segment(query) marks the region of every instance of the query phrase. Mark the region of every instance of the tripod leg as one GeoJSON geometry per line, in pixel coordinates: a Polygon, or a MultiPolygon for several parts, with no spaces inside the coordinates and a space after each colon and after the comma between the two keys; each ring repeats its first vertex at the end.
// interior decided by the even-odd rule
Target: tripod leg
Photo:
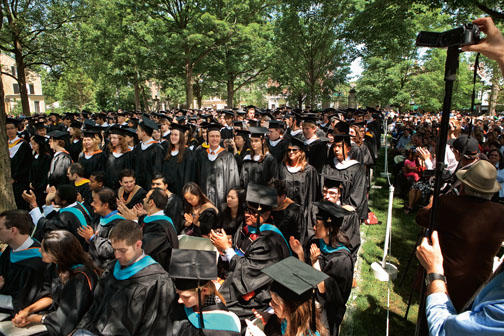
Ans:
{"type": "Polygon", "coordinates": [[[416,247],[418,246],[420,242],[423,237],[423,233],[421,232],[420,232],[417,237],[417,240],[415,245],[411,253],[410,254],[406,267],[406,268],[403,274],[399,283],[399,287],[401,287],[403,283],[411,265],[411,263],[414,257],[416,251],[416,247]]]}

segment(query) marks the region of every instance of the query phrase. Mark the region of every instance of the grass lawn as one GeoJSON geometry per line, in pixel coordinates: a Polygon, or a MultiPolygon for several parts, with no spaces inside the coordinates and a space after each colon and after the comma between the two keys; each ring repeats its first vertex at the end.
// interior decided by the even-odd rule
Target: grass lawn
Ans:
{"type": "MultiPolygon", "coordinates": [[[[386,178],[381,177],[380,173],[384,171],[384,152],[382,151],[379,161],[375,167],[374,185],[380,187],[371,189],[369,206],[383,224],[379,225],[361,225],[361,232],[363,239],[363,243],[360,249],[356,275],[357,279],[357,287],[352,292],[348,305],[348,310],[341,328],[341,335],[385,335],[386,330],[387,296],[388,283],[375,280],[371,266],[372,262],[382,262],[387,215],[389,187],[386,178]]],[[[410,267],[406,270],[407,264],[417,240],[417,236],[420,231],[414,220],[414,214],[405,215],[402,208],[404,202],[396,195],[393,204],[392,239],[388,261],[397,266],[399,271],[397,279],[390,283],[390,335],[413,335],[418,312],[419,292],[419,284],[415,283],[417,278],[418,263],[415,256],[410,267]],[[404,317],[410,293],[413,287],[415,288],[412,302],[407,321],[404,317]]]]}

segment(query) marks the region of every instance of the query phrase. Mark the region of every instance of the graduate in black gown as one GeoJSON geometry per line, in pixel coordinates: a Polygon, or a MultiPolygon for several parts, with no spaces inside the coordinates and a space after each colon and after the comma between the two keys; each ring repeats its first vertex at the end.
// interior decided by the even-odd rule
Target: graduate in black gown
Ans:
{"type": "Polygon", "coordinates": [[[250,132],[247,130],[237,129],[239,130],[235,130],[235,135],[233,141],[230,143],[233,148],[234,155],[237,163],[238,169],[240,172],[243,164],[243,160],[245,156],[250,154],[251,150],[250,149],[250,142],[249,138],[250,132]]]}
{"type": "Polygon", "coordinates": [[[42,261],[40,250],[40,244],[32,239],[30,235],[33,230],[33,223],[27,211],[23,210],[8,210],[0,214],[0,240],[6,243],[7,247],[0,256],[0,275],[3,279],[3,283],[0,289],[0,307],[3,311],[16,313],[21,309],[31,304],[43,296],[44,275],[47,268],[42,261]]]}
{"type": "Polygon", "coordinates": [[[286,182],[286,196],[301,207],[301,229],[299,233],[301,241],[304,242],[308,237],[312,235],[312,228],[314,223],[312,207],[314,201],[317,201],[320,197],[319,176],[315,168],[307,162],[304,142],[296,138],[291,138],[287,150],[286,156],[279,169],[279,179],[286,182]]]}
{"type": "Polygon", "coordinates": [[[37,135],[31,137],[30,143],[32,148],[33,160],[30,169],[30,187],[34,192],[37,198],[37,204],[45,204],[45,194],[48,181],[48,174],[52,159],[49,153],[49,147],[45,138],[37,135]]]}
{"type": "Polygon", "coordinates": [[[241,331],[241,324],[239,318],[233,313],[227,310],[223,296],[218,292],[213,281],[217,279],[217,269],[216,265],[217,255],[215,251],[183,250],[174,250],[169,270],[170,275],[174,281],[180,304],[175,315],[173,335],[180,336],[199,336],[204,335],[211,336],[215,335],[232,336],[239,336],[241,331]]]}
{"type": "Polygon", "coordinates": [[[154,188],[148,192],[144,200],[144,208],[147,212],[147,216],[141,216],[138,221],[139,225],[142,227],[143,237],[143,246],[145,253],[149,255],[168,271],[169,266],[172,253],[172,249],[178,248],[178,240],[176,228],[171,218],[165,215],[164,210],[168,201],[168,198],[165,192],[158,188],[154,188]]]}
{"type": "Polygon", "coordinates": [[[31,208],[30,214],[36,227],[36,231],[32,234],[37,240],[41,241],[46,233],[53,230],[64,229],[69,231],[76,236],[83,247],[87,248],[85,241],[78,233],[79,228],[92,225],[92,218],[89,212],[83,204],[77,202],[77,192],[73,185],[68,184],[58,186],[55,193],[48,193],[47,200],[53,200],[55,205],[61,207],[57,212],[52,205],[44,205],[42,213],[40,209],[40,205],[36,203],[36,198],[33,192],[23,194],[23,198],[28,202],[31,208]]]}
{"type": "Polygon", "coordinates": [[[65,140],[68,136],[68,133],[56,130],[47,134],[50,138],[49,145],[54,154],[52,158],[48,175],[48,185],[56,187],[61,184],[68,184],[67,170],[72,162],[70,155],[64,148],[65,144],[65,140]]]}
{"type": "Polygon", "coordinates": [[[305,247],[304,250],[300,242],[293,239],[290,240],[290,245],[300,260],[304,261],[307,260],[315,269],[325,273],[330,276],[322,283],[318,285],[317,292],[317,301],[321,304],[323,319],[332,336],[338,335],[339,331],[339,327],[346,311],[346,303],[351,292],[354,266],[350,252],[347,246],[348,240],[339,230],[343,217],[347,215],[347,211],[341,207],[327,201],[315,202],[317,209],[317,223],[314,228],[315,234],[305,247]]]}
{"type": "Polygon", "coordinates": [[[132,153],[128,147],[125,136],[126,132],[125,130],[116,126],[112,126],[109,130],[110,136],[110,141],[106,152],[105,171],[105,185],[116,191],[120,186],[119,179],[120,172],[126,169],[133,169],[133,158],[132,153]]]}
{"type": "Polygon", "coordinates": [[[228,190],[233,187],[239,186],[240,182],[238,169],[234,155],[220,146],[221,137],[220,130],[221,126],[217,124],[209,124],[207,127],[207,134],[209,147],[205,150],[201,149],[195,153],[196,169],[196,180],[205,194],[214,205],[219,208],[225,203],[228,190]]]}
{"type": "Polygon", "coordinates": [[[241,188],[231,188],[228,193],[225,206],[223,208],[219,213],[219,222],[218,226],[224,230],[229,236],[233,237],[238,229],[242,227],[244,222],[245,209],[246,205],[246,197],[245,190],[241,188]]]}
{"type": "Polygon", "coordinates": [[[319,138],[317,134],[317,129],[316,118],[314,114],[306,114],[303,118],[303,122],[302,126],[304,139],[305,149],[306,156],[309,163],[311,165],[320,173],[324,164],[326,163],[327,157],[327,141],[319,138]]]}
{"type": "Polygon", "coordinates": [[[92,205],[94,209],[94,213],[98,216],[97,221],[94,226],[90,226],[84,227],[78,230],[79,235],[84,239],[89,246],[89,252],[95,263],[100,268],[105,269],[114,259],[114,252],[109,237],[110,232],[115,225],[125,219],[117,210],[116,195],[114,191],[105,187],[93,194],[93,201],[92,205]]]}
{"type": "Polygon", "coordinates": [[[195,181],[195,166],[192,151],[189,150],[186,145],[186,132],[190,129],[186,125],[171,124],[170,141],[166,153],[162,162],[162,173],[166,180],[169,190],[179,196],[181,196],[182,188],[187,182],[195,181]]]}
{"type": "Polygon", "coordinates": [[[285,181],[279,180],[275,180],[273,184],[278,196],[278,203],[276,207],[272,209],[271,216],[276,227],[278,227],[285,237],[290,237],[292,236],[299,240],[302,235],[303,228],[301,215],[302,217],[301,207],[288,197],[287,196],[286,191],[287,193],[285,181]]]}
{"type": "Polygon", "coordinates": [[[100,280],[95,290],[93,304],[80,322],[74,335],[79,335],[81,328],[97,335],[134,335],[139,336],[162,335],[171,335],[173,326],[171,316],[173,307],[175,303],[175,291],[173,283],[168,274],[154,259],[144,253],[142,246],[142,232],[138,224],[132,221],[125,220],[118,223],[111,231],[110,238],[117,258],[108,268],[106,273],[100,280]]]}
{"type": "Polygon", "coordinates": [[[335,135],[334,142],[329,151],[329,157],[326,164],[323,169],[322,174],[329,176],[334,179],[342,182],[342,193],[340,201],[342,205],[350,205],[355,208],[361,220],[367,219],[367,198],[366,180],[364,168],[358,161],[351,159],[350,154],[350,137],[347,133],[346,135],[335,135]]]}
{"type": "Polygon", "coordinates": [[[269,153],[267,145],[265,143],[265,136],[268,131],[266,128],[260,127],[250,127],[250,136],[251,152],[243,158],[243,163],[240,175],[241,186],[245,188],[250,183],[265,185],[269,185],[278,175],[278,164],[276,159],[269,153]]]}
{"type": "Polygon", "coordinates": [[[274,156],[278,163],[280,165],[284,158],[287,148],[289,141],[285,139],[283,139],[284,127],[282,122],[275,120],[271,120],[268,127],[269,129],[269,134],[267,144],[270,154],[274,156]]]}
{"type": "Polygon", "coordinates": [[[133,171],[129,169],[125,169],[120,172],[119,177],[119,182],[121,186],[116,193],[120,203],[124,203],[130,210],[138,204],[142,204],[147,191],[138,185],[136,183],[135,175],[133,171]]]}
{"type": "Polygon", "coordinates": [[[68,149],[69,152],[73,162],[77,162],[79,158],[79,156],[82,151],[82,133],[81,126],[82,128],[82,123],[78,121],[72,121],[70,126],[69,129],[70,139],[68,149]]]}
{"type": "Polygon", "coordinates": [[[247,210],[245,214],[245,225],[237,233],[232,246],[224,230],[219,232],[213,231],[210,235],[210,239],[220,252],[224,253],[229,263],[230,273],[220,289],[229,309],[235,313],[242,319],[252,316],[252,308],[261,311],[266,309],[271,298],[268,289],[271,280],[265,274],[261,273],[262,269],[291,255],[290,249],[286,240],[278,228],[266,222],[270,216],[271,210],[277,203],[277,196],[274,189],[259,185],[249,184],[247,191],[247,210]]]}
{"type": "Polygon", "coordinates": [[[77,196],[77,200],[85,206],[88,211],[92,212],[92,208],[91,204],[92,200],[92,192],[90,188],[90,180],[83,177],[84,175],[84,170],[83,166],[79,163],[72,163],[68,169],[68,177],[70,181],[74,186],[78,195],[77,196]]]}
{"type": "Polygon", "coordinates": [[[79,156],[78,162],[84,167],[85,171],[84,177],[89,178],[90,175],[96,171],[103,171],[105,167],[106,156],[104,152],[100,148],[102,142],[100,130],[96,128],[91,128],[83,130],[83,149],[79,156]]]}
{"type": "Polygon", "coordinates": [[[17,208],[22,209],[28,209],[26,202],[22,198],[22,194],[24,190],[28,189],[29,185],[29,175],[32,158],[31,149],[29,143],[17,135],[17,128],[19,124],[19,120],[8,118],[6,120],[6,131],[8,139],[8,145],[11,168],[12,187],[17,208]]]}
{"type": "Polygon", "coordinates": [[[20,310],[12,321],[16,327],[23,327],[35,323],[41,323],[45,325],[50,336],[67,335],[73,330],[92,304],[94,289],[98,280],[99,272],[94,265],[90,257],[83,250],[75,236],[64,230],[56,230],[47,234],[42,242],[42,261],[52,264],[50,275],[46,281],[47,296],[40,299],[33,304],[20,310]]]}
{"type": "Polygon", "coordinates": [[[167,200],[166,205],[164,210],[164,214],[170,218],[172,222],[176,229],[176,233],[179,234],[183,230],[184,226],[184,207],[183,202],[181,197],[175,194],[168,190],[168,186],[165,179],[163,175],[157,173],[153,178],[151,184],[151,188],[158,188],[164,191],[167,196],[167,200]]]}
{"type": "Polygon", "coordinates": [[[163,150],[162,146],[160,145],[158,141],[153,140],[152,135],[153,130],[158,128],[157,124],[153,121],[146,117],[144,117],[137,128],[137,135],[141,142],[134,148],[133,155],[135,164],[134,167],[136,182],[139,186],[146,190],[150,189],[150,184],[153,176],[158,173],[161,173],[162,168],[163,150]]]}
{"type": "Polygon", "coordinates": [[[270,289],[270,293],[272,298],[270,304],[274,311],[274,315],[268,318],[268,314],[262,313],[263,319],[266,324],[264,330],[265,334],[270,336],[291,335],[316,336],[327,335],[327,329],[323,323],[320,310],[316,306],[316,299],[313,293],[317,286],[327,279],[328,275],[313,268],[295,257],[289,257],[262,270],[262,272],[268,275],[273,281],[270,289]]]}

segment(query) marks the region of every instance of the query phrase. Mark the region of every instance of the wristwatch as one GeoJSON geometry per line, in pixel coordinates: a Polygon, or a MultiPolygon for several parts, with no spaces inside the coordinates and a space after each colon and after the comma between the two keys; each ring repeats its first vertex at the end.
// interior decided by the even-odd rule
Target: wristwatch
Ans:
{"type": "Polygon", "coordinates": [[[446,283],[446,278],[444,275],[437,273],[428,273],[425,278],[425,282],[426,286],[428,286],[435,280],[441,280],[446,283]]]}

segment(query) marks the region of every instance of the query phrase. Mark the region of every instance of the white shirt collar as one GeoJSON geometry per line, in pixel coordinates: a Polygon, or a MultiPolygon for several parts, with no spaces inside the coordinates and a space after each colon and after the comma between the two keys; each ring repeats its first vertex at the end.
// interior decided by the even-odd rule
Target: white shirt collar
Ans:
{"type": "Polygon", "coordinates": [[[318,139],[319,138],[315,135],[313,136],[309,139],[308,139],[303,142],[307,145],[309,145],[318,139]]]}
{"type": "Polygon", "coordinates": [[[165,214],[164,215],[164,210],[159,210],[159,211],[151,215],[149,215],[149,217],[152,216],[164,216],[165,214]]]}
{"type": "Polygon", "coordinates": [[[144,142],[142,140],[141,145],[141,149],[144,150],[145,150],[150,147],[153,143],[153,138],[149,138],[148,140],[144,142]]]}
{"type": "Polygon", "coordinates": [[[271,146],[275,147],[282,139],[283,138],[279,138],[276,140],[272,140],[270,139],[269,141],[271,146]]]}
{"type": "Polygon", "coordinates": [[[33,240],[31,237],[28,237],[22,245],[12,251],[16,252],[27,249],[32,245],[34,241],[33,240]]]}
{"type": "Polygon", "coordinates": [[[348,158],[341,162],[335,158],[334,159],[335,168],[339,170],[343,170],[348,168],[356,164],[359,164],[359,162],[348,157],[348,158]]]}

